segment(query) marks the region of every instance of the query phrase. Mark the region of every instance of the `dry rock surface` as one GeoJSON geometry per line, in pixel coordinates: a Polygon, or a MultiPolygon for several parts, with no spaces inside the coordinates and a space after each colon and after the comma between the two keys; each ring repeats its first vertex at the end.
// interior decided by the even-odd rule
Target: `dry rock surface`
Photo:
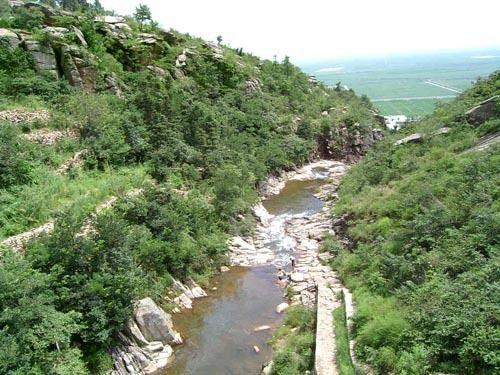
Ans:
{"type": "MultiPolygon", "coordinates": [[[[348,169],[348,165],[340,162],[322,160],[270,179],[260,187],[265,197],[279,193],[289,179],[301,181],[324,179],[325,183],[314,196],[326,202],[320,212],[309,215],[293,215],[284,221],[285,234],[293,240],[296,260],[295,266],[289,277],[290,281],[287,294],[290,298],[290,305],[300,304],[317,309],[317,320],[315,366],[315,373],[319,375],[329,375],[339,373],[335,363],[336,349],[333,315],[333,311],[341,305],[340,295],[344,288],[335,272],[324,262],[332,258],[329,253],[320,253],[320,245],[326,234],[336,235],[334,228],[338,220],[333,220],[330,213],[337,196],[337,188],[341,179],[348,169]]],[[[230,240],[231,263],[235,265],[252,266],[273,261],[275,254],[264,246],[269,239],[269,226],[272,225],[273,218],[262,205],[257,205],[253,212],[259,223],[253,238],[234,238],[230,240]]],[[[352,320],[353,309],[351,297],[346,308],[350,314],[348,318],[352,320]]],[[[280,313],[285,310],[288,304],[278,305],[276,311],[280,313]]],[[[351,343],[351,349],[355,344],[351,343]]]]}
{"type": "Polygon", "coordinates": [[[43,127],[42,129],[38,129],[24,135],[24,137],[30,141],[38,143],[44,145],[52,145],[64,139],[71,138],[77,138],[78,135],[76,131],[71,129],[65,130],[64,131],[48,129],[43,127]]]}
{"type": "Polygon", "coordinates": [[[47,122],[50,118],[50,113],[45,110],[40,110],[32,111],[21,109],[13,109],[9,110],[0,111],[0,121],[8,122],[16,124],[29,123],[36,121],[47,122]]]}
{"type": "Polygon", "coordinates": [[[182,344],[182,339],[180,335],[173,327],[171,317],[149,297],[138,301],[135,306],[133,319],[128,322],[127,329],[118,335],[122,345],[111,349],[115,369],[111,373],[115,375],[144,374],[158,374],[170,364],[173,352],[172,345],[182,344]]]}

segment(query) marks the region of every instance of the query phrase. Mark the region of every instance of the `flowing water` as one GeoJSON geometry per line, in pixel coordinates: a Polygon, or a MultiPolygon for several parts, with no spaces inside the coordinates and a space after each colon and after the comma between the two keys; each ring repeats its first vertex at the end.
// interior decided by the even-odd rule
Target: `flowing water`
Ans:
{"type": "Polygon", "coordinates": [[[194,300],[193,309],[174,316],[174,325],[181,333],[186,343],[175,349],[175,359],[172,367],[167,370],[167,374],[220,375],[259,374],[263,364],[271,358],[271,348],[267,343],[274,331],[281,323],[282,315],[276,313],[275,307],[283,301],[283,289],[277,285],[276,267],[287,267],[295,245],[294,240],[285,234],[285,221],[295,215],[301,216],[318,212],[323,206],[322,202],[313,196],[314,190],[322,184],[320,180],[313,181],[289,181],[281,193],[264,201],[264,205],[271,214],[275,215],[267,231],[270,240],[264,244],[275,252],[276,258],[272,264],[263,266],[249,268],[233,267],[229,272],[221,274],[211,280],[211,287],[217,290],[208,290],[210,297],[194,300]],[[253,328],[268,324],[272,329],[255,332],[253,328]],[[254,346],[259,347],[259,353],[255,351],[254,346]]]}

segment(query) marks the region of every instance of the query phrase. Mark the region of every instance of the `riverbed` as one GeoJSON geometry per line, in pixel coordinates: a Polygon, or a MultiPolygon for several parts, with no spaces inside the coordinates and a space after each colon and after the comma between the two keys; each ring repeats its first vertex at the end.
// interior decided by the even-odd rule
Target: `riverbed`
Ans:
{"type": "Polygon", "coordinates": [[[276,306],[285,301],[283,294],[283,288],[278,285],[276,276],[277,268],[281,267],[291,271],[290,257],[295,251],[295,241],[285,233],[285,223],[292,218],[309,215],[321,211],[324,203],[312,194],[325,182],[321,179],[303,181],[289,180],[279,194],[272,196],[263,202],[264,206],[272,216],[266,230],[267,238],[261,245],[273,251],[274,259],[265,265],[250,267],[233,267],[230,271],[219,275],[212,279],[208,297],[194,301],[193,309],[174,316],[174,325],[185,339],[185,344],[175,349],[175,359],[167,374],[219,375],[230,374],[259,374],[263,364],[270,360],[272,352],[268,342],[272,335],[283,319],[283,315],[276,312],[276,306]],[[254,330],[262,325],[271,327],[260,331],[254,330]]]}

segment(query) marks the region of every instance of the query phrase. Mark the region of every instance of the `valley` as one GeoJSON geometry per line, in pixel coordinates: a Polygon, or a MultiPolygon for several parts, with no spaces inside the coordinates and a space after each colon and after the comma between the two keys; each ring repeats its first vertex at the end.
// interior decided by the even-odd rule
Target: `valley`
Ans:
{"type": "Polygon", "coordinates": [[[229,374],[294,375],[357,375],[496,374],[500,368],[498,351],[499,303],[500,74],[497,49],[355,60],[331,60],[295,66],[288,57],[264,59],[224,41],[220,34],[214,42],[162,27],[147,4],[138,4],[133,15],[123,16],[104,9],[98,0],[0,0],[0,374],[100,375],[229,374]],[[414,119],[400,129],[388,129],[381,114],[404,114],[414,119]]]}

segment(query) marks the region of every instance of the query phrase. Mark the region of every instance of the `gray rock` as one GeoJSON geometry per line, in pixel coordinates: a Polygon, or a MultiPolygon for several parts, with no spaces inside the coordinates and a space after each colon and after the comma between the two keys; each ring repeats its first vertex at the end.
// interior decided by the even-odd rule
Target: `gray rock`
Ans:
{"type": "Polygon", "coordinates": [[[305,278],[304,279],[304,274],[300,272],[293,272],[290,276],[292,282],[303,282],[305,278]]]}
{"type": "Polygon", "coordinates": [[[105,79],[106,85],[107,90],[113,94],[119,97],[123,96],[123,92],[121,86],[115,73],[110,73],[112,74],[107,75],[105,79]]]}
{"type": "Polygon", "coordinates": [[[66,28],[62,27],[44,26],[43,30],[50,34],[53,38],[59,39],[64,38],[65,35],[69,33],[69,30],[66,28]]]}
{"type": "Polygon", "coordinates": [[[273,362],[271,361],[263,365],[261,374],[264,375],[268,375],[272,374],[272,370],[273,362]]]}
{"type": "Polygon", "coordinates": [[[191,291],[192,295],[193,293],[193,298],[200,298],[207,297],[207,293],[195,282],[190,278],[187,283],[187,285],[191,291]]]}
{"type": "Polygon", "coordinates": [[[286,310],[287,308],[288,310],[289,304],[285,302],[284,302],[280,304],[276,307],[276,311],[279,315],[280,314],[286,310]]]}
{"type": "Polygon", "coordinates": [[[24,5],[24,1],[20,0],[9,0],[9,5],[13,8],[22,7],[24,5]]]}
{"type": "Polygon", "coordinates": [[[82,50],[75,46],[62,45],[61,54],[62,57],[61,62],[65,77],[72,86],[79,88],[89,93],[95,91],[96,82],[98,73],[94,63],[95,57],[86,51],[82,50]]]}
{"type": "Polygon", "coordinates": [[[21,41],[18,35],[14,32],[10,30],[6,29],[0,28],[0,38],[5,38],[8,42],[12,48],[17,48],[21,42],[21,41]]]}
{"type": "Polygon", "coordinates": [[[138,301],[135,307],[134,317],[137,324],[144,337],[149,341],[160,341],[165,344],[182,344],[182,339],[179,333],[175,331],[172,323],[171,316],[158,306],[150,297],[138,301]]]}
{"type": "Polygon", "coordinates": [[[163,350],[164,346],[162,342],[158,341],[155,341],[148,344],[145,349],[150,352],[154,353],[155,352],[160,352],[163,350]]]}
{"type": "Polygon", "coordinates": [[[88,45],[82,32],[82,31],[73,25],[72,26],[72,30],[75,34],[81,45],[86,48],[88,45]]]}
{"type": "Polygon", "coordinates": [[[58,77],[57,70],[57,64],[54,50],[51,46],[46,45],[34,40],[26,40],[25,45],[27,50],[31,55],[35,63],[35,67],[38,73],[47,73],[53,75],[55,79],[58,77]]]}
{"type": "Polygon", "coordinates": [[[378,141],[383,139],[384,137],[383,131],[381,129],[377,128],[373,128],[372,131],[372,136],[375,141],[378,141]]]}
{"type": "Polygon", "coordinates": [[[136,323],[132,318],[127,324],[127,332],[130,337],[134,339],[134,341],[138,343],[140,345],[148,345],[149,343],[145,338],[136,323]]]}
{"type": "Polygon", "coordinates": [[[423,135],[419,133],[414,133],[402,139],[401,139],[394,143],[394,145],[400,145],[410,143],[418,143],[423,141],[423,135]]]}
{"type": "Polygon", "coordinates": [[[481,124],[487,121],[492,118],[498,113],[500,112],[499,105],[498,104],[500,100],[500,95],[496,95],[482,102],[478,105],[468,110],[465,114],[466,120],[471,124],[476,126],[481,124]]]}
{"type": "Polygon", "coordinates": [[[438,129],[431,134],[435,135],[439,135],[448,134],[450,132],[450,128],[446,127],[443,127],[438,129]]]}
{"type": "Polygon", "coordinates": [[[261,83],[259,79],[255,77],[252,78],[246,81],[245,86],[246,95],[247,94],[251,94],[256,93],[261,91],[261,83]]]}
{"type": "Polygon", "coordinates": [[[142,33],[138,34],[139,41],[144,44],[151,45],[153,45],[158,43],[161,41],[156,35],[147,33],[142,33]]]}
{"type": "Polygon", "coordinates": [[[147,68],[150,71],[154,74],[162,78],[164,78],[166,77],[168,73],[163,69],[157,66],[152,65],[148,65],[147,68]]]}
{"type": "Polygon", "coordinates": [[[110,24],[116,24],[125,23],[126,21],[124,17],[116,16],[98,16],[94,18],[96,22],[102,22],[110,24]]]}
{"type": "Polygon", "coordinates": [[[165,345],[162,351],[155,356],[154,362],[150,363],[147,367],[143,369],[144,375],[150,375],[163,374],[165,369],[168,367],[170,358],[172,357],[173,351],[169,345],[165,345]]]}

